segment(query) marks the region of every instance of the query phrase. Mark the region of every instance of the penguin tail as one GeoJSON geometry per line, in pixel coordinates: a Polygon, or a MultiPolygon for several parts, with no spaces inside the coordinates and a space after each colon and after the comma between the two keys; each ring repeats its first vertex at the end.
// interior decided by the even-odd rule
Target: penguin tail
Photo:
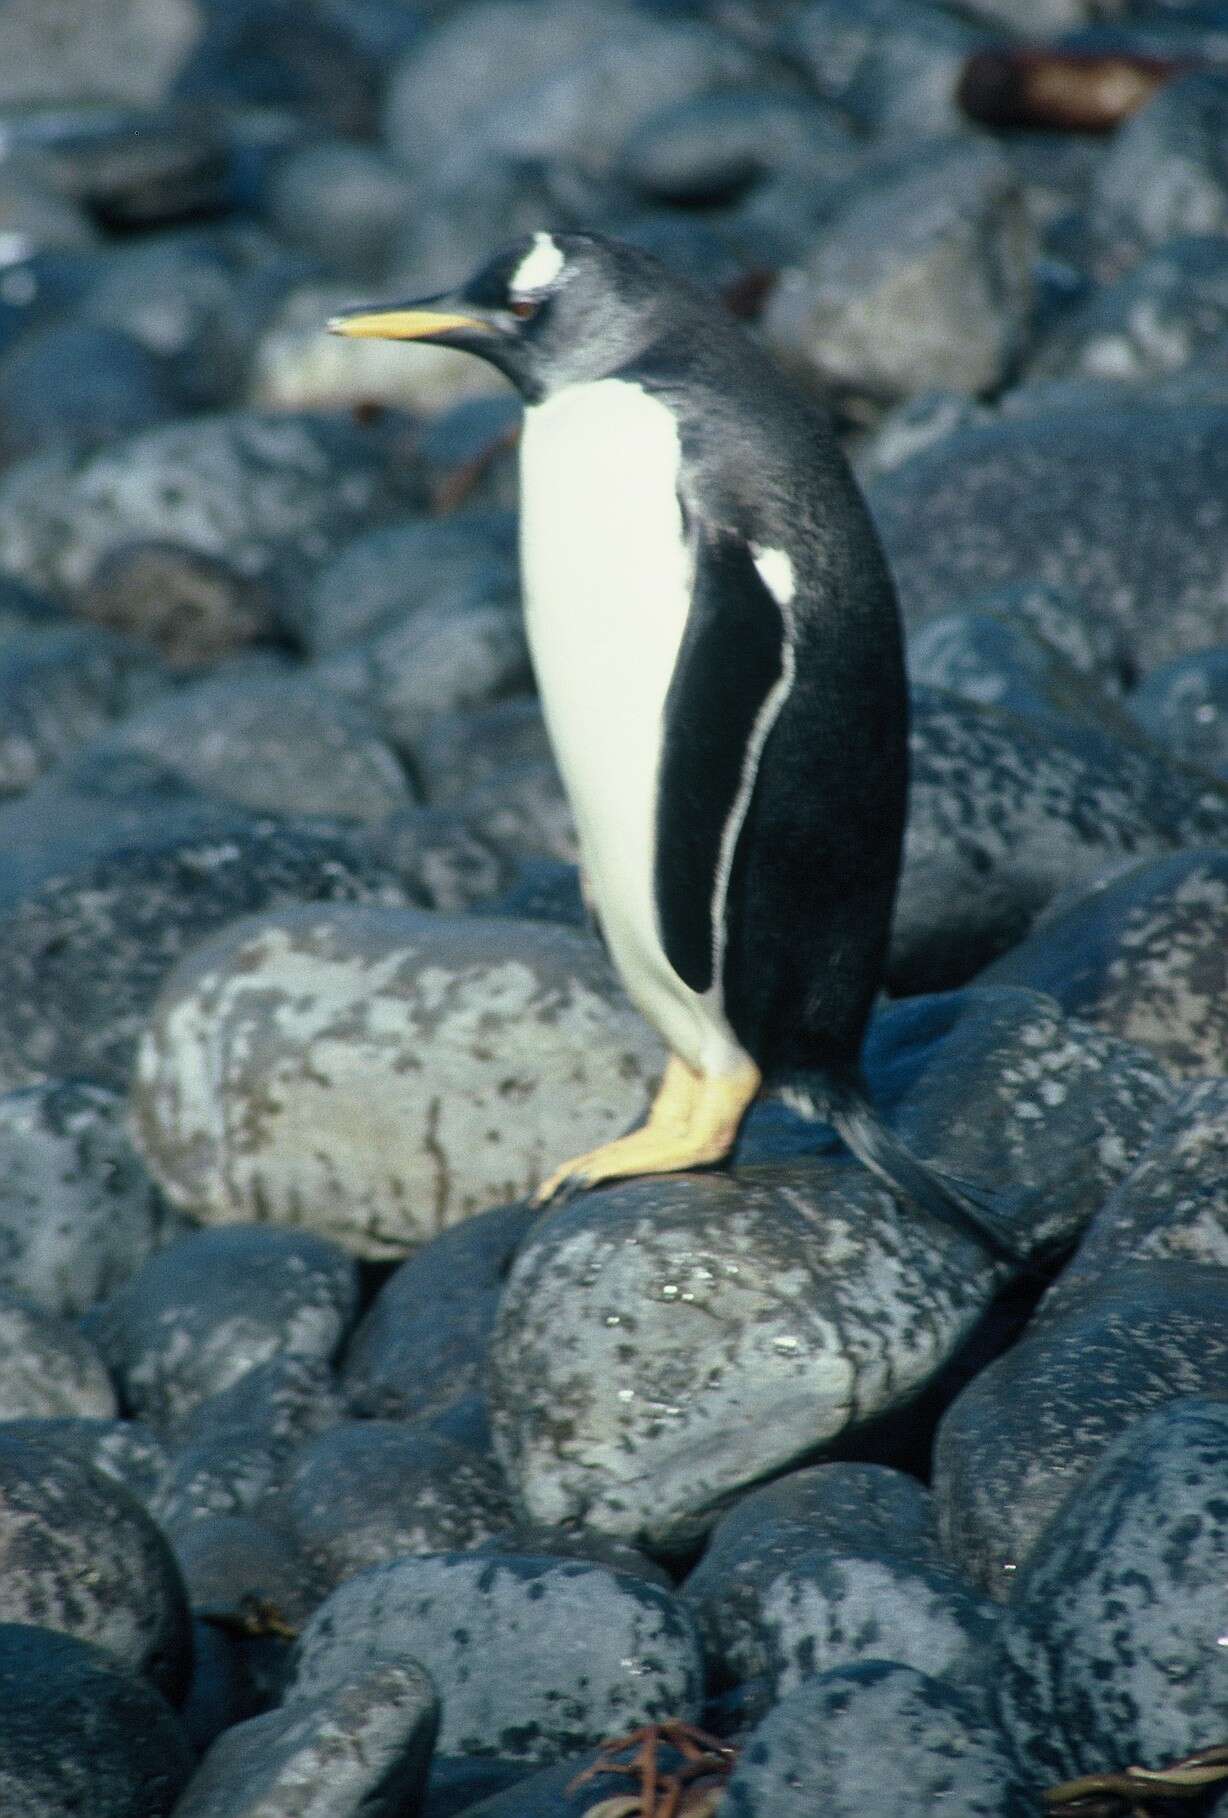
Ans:
{"type": "Polygon", "coordinates": [[[981,1245],[999,1260],[1018,1266],[1027,1260],[1003,1231],[1001,1221],[1013,1204],[1008,1197],[957,1178],[917,1158],[883,1120],[855,1075],[808,1071],[789,1080],[780,1090],[785,1102],[806,1119],[830,1123],[855,1158],[890,1190],[907,1198],[935,1218],[981,1245]]]}

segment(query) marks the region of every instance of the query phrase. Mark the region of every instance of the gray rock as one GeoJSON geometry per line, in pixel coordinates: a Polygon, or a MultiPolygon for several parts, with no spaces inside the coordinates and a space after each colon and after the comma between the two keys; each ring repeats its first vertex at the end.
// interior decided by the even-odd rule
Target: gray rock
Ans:
{"type": "Polygon", "coordinates": [[[414,753],[415,769],[428,802],[443,807],[457,805],[473,788],[495,781],[509,769],[528,763],[542,766],[554,760],[539,701],[526,696],[455,714],[441,714],[434,719],[418,741],[414,753]]]}
{"type": "Polygon", "coordinates": [[[194,1770],[194,1758],[183,1728],[165,1699],[152,1687],[122,1668],[102,1648],[44,1626],[6,1621],[0,1624],[0,1705],[5,1713],[0,1735],[0,1802],[12,1818],[59,1818],[59,1814],[88,1810],[94,1818],[167,1818],[194,1770]]]}
{"type": "Polygon", "coordinates": [[[343,1584],[320,1607],[299,1639],[293,1696],[309,1698],[337,1679],[384,1659],[417,1659],[433,1679],[442,1705],[438,1746],[441,1754],[490,1755],[528,1762],[547,1762],[598,1744],[604,1737],[665,1718],[697,1719],[702,1695],[702,1664],[698,1640],[686,1610],[670,1592],[602,1567],[553,1558],[444,1555],[376,1566],[343,1584]]]}
{"type": "Polygon", "coordinates": [[[106,1419],[118,1414],[117,1398],[105,1365],[96,1348],[74,1326],[5,1291],[0,1291],[0,1422],[67,1417],[106,1419]]]}
{"type": "Polygon", "coordinates": [[[1148,735],[1169,749],[1180,762],[1201,766],[1228,782],[1228,646],[1221,646],[1181,656],[1149,674],[1125,701],[1126,709],[1148,735]]]}
{"type": "Polygon", "coordinates": [[[229,561],[244,575],[287,577],[319,561],[358,528],[418,499],[414,470],[401,449],[395,459],[380,430],[339,419],[237,412],[179,422],[142,434],[79,463],[48,455],[18,463],[0,479],[0,540],[6,572],[54,592],[81,587],[107,552],[135,538],[167,538],[229,561]]]}
{"type": "Polygon", "coordinates": [[[405,899],[400,883],[340,834],[253,821],[146,846],[133,845],[49,882],[2,909],[0,935],[6,955],[7,989],[0,1007],[0,1079],[7,1088],[77,1074],[123,1090],[128,1083],[136,1046],[164,977],[182,952],[237,916],[265,906],[344,899],[391,904],[405,899]]]}
{"type": "Polygon", "coordinates": [[[496,1466],[435,1435],[424,1426],[400,1421],[363,1419],[335,1425],[297,1455],[285,1492],[285,1514],[306,1554],[330,1588],[369,1567],[411,1555],[468,1552],[510,1526],[514,1518],[505,1485],[496,1466]]]}
{"type": "Polygon", "coordinates": [[[1221,236],[1183,236],[1164,243],[1117,281],[1092,290],[1086,298],[1062,315],[1038,346],[1026,369],[1030,379],[1084,377],[1140,385],[1206,360],[1228,364],[1228,250],[1221,236]]]}
{"type": "Polygon", "coordinates": [[[475,1215],[425,1244],[390,1276],[377,1294],[351,1338],[341,1365],[340,1380],[350,1408],[359,1417],[404,1420],[438,1411],[468,1391],[479,1389],[484,1382],[487,1350],[504,1278],[515,1251],[536,1218],[528,1208],[513,1206],[475,1215]]]}
{"type": "Polygon", "coordinates": [[[1026,623],[1015,622],[1004,614],[965,608],[938,616],[917,629],[908,641],[908,670],[911,684],[944,689],[984,706],[1001,707],[1026,717],[1067,719],[1095,726],[1128,742],[1138,734],[1129,717],[1104,690],[1087,680],[1063,655],[1036,635],[1026,623]]]}
{"type": "Polygon", "coordinates": [[[553,922],[576,928],[590,926],[591,918],[583,900],[583,889],[579,869],[558,859],[528,859],[519,865],[512,883],[506,892],[487,905],[488,913],[553,922]]]}
{"type": "Polygon", "coordinates": [[[1184,845],[1228,845],[1228,793],[1211,778],[1173,768],[1156,753],[1130,748],[1095,728],[1054,720],[1031,720],[922,687],[913,690],[910,805],[889,972],[893,990],[911,992],[957,985],[1024,936],[1036,917],[1063,888],[1091,885],[1112,867],[1167,854],[1184,845]]]}
{"type": "Polygon", "coordinates": [[[131,641],[93,627],[71,624],[12,632],[0,648],[0,798],[25,791],[37,778],[122,714],[158,692],[161,684],[157,666],[147,652],[131,641]]]}
{"type": "Polygon", "coordinates": [[[1033,234],[1007,157],[991,145],[953,137],[886,151],[839,192],[804,264],[784,271],[763,318],[767,338],[784,358],[802,364],[839,392],[883,402],[936,386],[978,394],[998,386],[1018,351],[1032,308],[1033,234]]]}
{"type": "Polygon", "coordinates": [[[134,1419],[65,1418],[8,1420],[3,1427],[4,1438],[40,1443],[78,1463],[90,1467],[121,1486],[152,1513],[156,1498],[168,1464],[168,1454],[150,1429],[134,1419]]]}
{"type": "Polygon", "coordinates": [[[1159,1769],[1203,1747],[1222,1731],[1228,1708],[1222,1641],[1228,1619],[1228,1512],[1223,1491],[1228,1465],[1228,1406],[1221,1400],[1178,1399],[1139,1421],[1117,1440],[1059,1511],[1036,1545],[1003,1616],[992,1684],[1000,1719],[1024,1770],[1037,1779],[1058,1780],[1132,1764],[1159,1769]]]}
{"type": "Polygon", "coordinates": [[[36,1622],[100,1646],[132,1674],[144,1676],[173,1700],[186,1686],[190,1657],[188,1613],[182,1585],[166,1540],[141,1506],[120,1486],[80,1460],[52,1448],[45,1440],[10,1438],[0,1428],[0,1545],[6,1564],[0,1587],[0,1622],[36,1622]]]}
{"type": "Polygon", "coordinates": [[[438,917],[418,911],[303,909],[234,925],[194,950],[167,984],[141,1050],[133,1102],[139,1146],[171,1199],[209,1223],[256,1217],[321,1229],[363,1256],[393,1257],[475,1212],[522,1195],[565,1155],[616,1135],[641,1112],[660,1068],[660,1042],[624,1001],[597,944],[568,930],[484,917],[438,917]]]}
{"type": "Polygon", "coordinates": [[[440,912],[456,912],[488,907],[491,901],[510,881],[513,865],[488,842],[479,837],[459,814],[446,809],[413,807],[400,810],[369,830],[365,843],[377,860],[391,869],[402,881],[409,899],[440,912]]]}
{"type": "Polygon", "coordinates": [[[532,1519],[554,1523],[580,1518],[598,1531],[672,1551],[692,1546],[728,1496],[913,1393],[955,1349],[992,1296],[995,1269],[970,1241],[896,1204],[854,1163],[819,1158],[716,1175],[682,1175],[603,1189],[544,1219],[522,1246],[502,1296],[490,1362],[491,1413],[499,1457],[532,1519]]]}
{"type": "Polygon", "coordinates": [[[957,0],[956,12],[1007,32],[1037,38],[1070,30],[1085,23],[1105,10],[1114,10],[1115,0],[1111,0],[1108,9],[1102,8],[1098,0],[957,0]]]}
{"type": "Polygon", "coordinates": [[[832,1462],[795,1471],[740,1497],[712,1530],[703,1558],[683,1583],[682,1595],[696,1615],[708,1654],[735,1680],[746,1681],[767,1670],[763,1625],[764,1599],[773,1583],[816,1552],[892,1560],[910,1569],[938,1566],[941,1558],[930,1494],[916,1479],[884,1466],[832,1462]]]}
{"type": "Polygon", "coordinates": [[[290,623],[310,654],[318,658],[405,622],[423,608],[458,610],[494,603],[511,608],[519,603],[515,516],[509,512],[474,511],[443,518],[398,523],[369,529],[347,542],[318,570],[294,606],[290,623]]]}
{"type": "Polygon", "coordinates": [[[183,673],[205,668],[260,638],[270,637],[276,627],[273,592],[259,581],[243,575],[224,560],[180,544],[152,539],[137,539],[109,550],[74,600],[74,609],[83,618],[152,643],[169,668],[183,673]]]}
{"type": "Polygon", "coordinates": [[[813,97],[759,82],[739,87],[729,87],[671,102],[640,124],[622,148],[616,170],[630,185],[654,198],[681,205],[725,203],[772,174],[794,170],[816,185],[847,179],[864,155],[843,114],[813,97]]]}
{"type": "Polygon", "coordinates": [[[276,1709],[229,1728],[210,1748],[176,1809],[176,1818],[391,1818],[419,1808],[437,1720],[436,1695],[426,1674],[411,1663],[383,1662],[321,1690],[314,1697],[291,1699],[276,1709]]]}
{"type": "Polygon", "coordinates": [[[1079,413],[1059,411],[953,434],[869,487],[868,493],[910,621],[936,615],[961,598],[1007,582],[1043,580],[1072,590],[1121,626],[1136,666],[1145,670],[1191,648],[1228,640],[1228,415],[1213,407],[1178,410],[1130,408],[1079,413]]]}
{"type": "Polygon", "coordinates": [[[856,471],[863,485],[892,472],[953,434],[997,422],[998,409],[963,393],[947,389],[924,390],[885,408],[850,449],[856,471]]]}
{"type": "Polygon", "coordinates": [[[358,275],[378,276],[386,263],[396,229],[415,204],[414,188],[408,174],[371,146],[344,139],[324,139],[289,148],[274,164],[264,195],[264,216],[279,236],[327,266],[358,275]]]}
{"type": "Polygon", "coordinates": [[[917,137],[966,129],[954,95],[966,58],[987,41],[984,33],[919,0],[813,0],[786,16],[778,42],[785,56],[798,64],[821,98],[837,105],[872,134],[917,137]]]}
{"type": "Polygon", "coordinates": [[[354,1264],[334,1246],[310,1235],[255,1227],[204,1232],[183,1240],[154,1258],[118,1292],[92,1309],[84,1324],[117,1378],[127,1405],[157,1428],[179,1420],[199,1403],[237,1384],[248,1371],[273,1359],[325,1362],[335,1353],[355,1315],[357,1288],[354,1264]]]}
{"type": "Polygon", "coordinates": [[[1013,1581],[1067,1495],[1087,1480],[1112,1441],[1146,1413],[1185,1394],[1206,1394],[1228,1399],[1228,1349],[1222,1320],[1227,1277],[1221,1268],[1180,1261],[1122,1265],[1035,1323],[1015,1346],[984,1369],[949,1407],[938,1429],[934,1484],[945,1548],[969,1576],[998,1600],[1012,1594],[1013,1581]]]}
{"type": "Polygon", "coordinates": [[[553,756],[538,759],[510,760],[501,771],[475,783],[457,799],[456,808],[478,837],[514,864],[546,857],[574,866],[579,856],[574,819],[553,756]]]}
{"type": "Polygon", "coordinates": [[[125,1281],[149,1256],[182,1233],[182,1220],[162,1202],[134,1151],[126,1130],[124,1101],[106,1089],[84,1082],[53,1082],[0,1095],[0,1284],[61,1315],[77,1315],[125,1281]]]}
{"type": "Polygon", "coordinates": [[[291,1534],[266,1520],[240,1515],[210,1515],[174,1525],[169,1535],[193,1612],[213,1625],[241,1632],[246,1627],[267,1632],[300,1628],[324,1593],[302,1551],[291,1534]]]}
{"type": "Polygon", "coordinates": [[[27,283],[18,282],[18,294],[32,283],[37,286],[30,264],[40,253],[86,253],[98,246],[98,234],[81,208],[55,194],[44,171],[27,160],[15,160],[0,167],[0,226],[7,263],[19,264],[27,283]]]}
{"type": "Polygon", "coordinates": [[[1094,223],[1104,237],[1120,237],[1134,247],[1153,247],[1187,234],[1222,234],[1228,225],[1228,155],[1225,151],[1225,124],[1228,119],[1228,76],[1220,72],[1187,74],[1163,86],[1147,104],[1121,127],[1098,170],[1093,186],[1094,223]]]}
{"type": "Polygon", "coordinates": [[[31,330],[0,356],[0,459],[6,463],[50,449],[66,448],[78,454],[103,447],[110,442],[169,422],[184,409],[167,364],[120,331],[68,319],[31,330]]]}
{"type": "Polygon", "coordinates": [[[257,813],[316,815],[343,821],[376,822],[410,801],[405,771],[362,709],[322,688],[309,673],[247,674],[237,667],[130,713],[111,735],[112,747],[143,752],[195,787],[257,813]]]}
{"type": "Polygon", "coordinates": [[[1035,1799],[1022,1785],[999,1732],[986,1721],[976,1701],[965,1693],[906,1665],[875,1661],[821,1675],[797,1688],[749,1736],[722,1803],[726,1818],[808,1818],[821,1811],[825,1818],[913,1818],[918,1811],[939,1810],[948,1818],[1023,1818],[1035,1810],[1035,1799]]]}
{"type": "Polygon", "coordinates": [[[137,103],[154,103],[166,97],[189,55],[204,25],[204,9],[193,0],[109,0],[83,11],[68,0],[10,0],[0,22],[0,101],[76,102],[82,99],[109,99],[137,103]]]}
{"type": "Polygon", "coordinates": [[[841,1550],[800,1555],[763,1587],[760,1631],[773,1697],[781,1698],[815,1675],[873,1660],[889,1660],[979,1692],[998,1618],[997,1608],[948,1567],[903,1563],[889,1556],[867,1557],[841,1550]]]}
{"type": "Polygon", "coordinates": [[[6,150],[30,157],[43,169],[55,190],[87,208],[95,219],[109,229],[149,228],[198,213],[220,212],[233,202],[231,148],[210,123],[174,108],[133,106],[89,100],[4,108],[3,122],[6,150]]]}
{"type": "Polygon", "coordinates": [[[964,610],[983,612],[1025,630],[1046,647],[1057,652],[1079,677],[1116,698],[1124,691],[1129,673],[1129,660],[1118,623],[1102,609],[1091,608],[1081,597],[1064,588],[1040,582],[1026,581],[992,589],[960,603],[964,610]]]}
{"type": "Polygon", "coordinates": [[[981,974],[981,983],[1025,986],[1054,996],[1065,1011],[1102,1030],[1150,1049],[1173,1077],[1228,1074],[1228,851],[1204,848],[1134,865],[1083,892],[1058,899],[1025,940],[981,974]]]}

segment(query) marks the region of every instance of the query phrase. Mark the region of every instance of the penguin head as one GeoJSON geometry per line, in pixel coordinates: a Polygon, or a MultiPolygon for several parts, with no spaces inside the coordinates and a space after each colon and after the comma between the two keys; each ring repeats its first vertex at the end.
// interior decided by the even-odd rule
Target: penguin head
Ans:
{"type": "Polygon", "coordinates": [[[674,293],[690,294],[654,257],[633,247],[595,235],[541,232],[522,238],[503,250],[456,290],[421,301],[350,309],[329,321],[329,331],[346,336],[430,341],[471,352],[501,370],[531,403],[572,384],[594,381],[610,375],[652,342],[660,329],[674,293]]]}

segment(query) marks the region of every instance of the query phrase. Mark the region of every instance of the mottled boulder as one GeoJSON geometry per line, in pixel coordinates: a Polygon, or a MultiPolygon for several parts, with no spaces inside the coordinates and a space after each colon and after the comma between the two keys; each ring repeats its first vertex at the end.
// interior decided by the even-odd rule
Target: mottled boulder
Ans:
{"type": "Polygon", "coordinates": [[[133,1102],[140,1145],[170,1197],[206,1221],[223,1223],[254,1216],[320,1229],[367,1256],[395,1256],[475,1211],[521,1196],[565,1156],[618,1134],[642,1111],[660,1066],[659,1041],[624,1001],[595,942],[564,929],[478,917],[442,917],[411,911],[306,909],[238,924],[193,951],[166,987],[142,1048],[133,1102]]]}
{"type": "Polygon", "coordinates": [[[163,980],[181,954],[236,916],[279,904],[341,900],[400,903],[407,894],[396,878],[339,831],[253,820],[232,809],[233,821],[212,831],[171,827],[170,835],[89,858],[69,876],[56,876],[0,909],[0,940],[6,956],[6,991],[0,1003],[0,1083],[7,1088],[80,1074],[122,1091],[128,1085],[136,1047],[163,980]]]}
{"type": "Polygon", "coordinates": [[[574,866],[578,857],[578,844],[573,816],[553,756],[537,760],[530,758],[510,763],[500,772],[474,784],[456,803],[456,809],[477,834],[507,860],[521,864],[547,857],[574,866]]]}
{"type": "Polygon", "coordinates": [[[168,1703],[154,1688],[123,1668],[102,1648],[44,1626],[6,1621],[0,1623],[0,1705],[5,1717],[0,1729],[0,1805],[14,1818],[60,1818],[60,1814],[89,1811],[91,1818],[167,1818],[191,1776],[194,1760],[185,1732],[168,1703]]]}
{"type": "Polygon", "coordinates": [[[105,1365],[96,1348],[70,1323],[0,1289],[0,1422],[63,1417],[106,1419],[118,1414],[117,1398],[105,1365]]]}
{"type": "Polygon", "coordinates": [[[668,1591],[599,1566],[538,1557],[442,1555],[396,1561],[351,1578],[322,1604],[300,1637],[292,1695],[310,1698],[336,1680],[383,1660],[417,1659],[431,1676],[442,1704],[438,1746],[441,1754],[492,1755],[529,1762],[553,1761],[636,1726],[670,1717],[695,1721],[703,1692],[699,1642],[687,1611],[668,1591]]]}
{"type": "Polygon", "coordinates": [[[460,814],[449,809],[413,806],[399,810],[365,832],[364,845],[402,880],[409,900],[441,912],[487,911],[488,903],[505,889],[513,874],[513,865],[486,840],[480,837],[460,814]]]}
{"type": "Polygon", "coordinates": [[[1197,765],[1228,781],[1228,645],[1188,653],[1151,672],[1127,698],[1125,708],[1144,731],[1182,762],[1197,765]]]}
{"type": "Polygon", "coordinates": [[[905,613],[914,620],[936,615],[961,597],[1007,582],[1039,579],[1072,589],[1123,627],[1136,665],[1144,670],[1191,648],[1228,640],[1228,423],[1223,409],[1194,406],[1180,410],[1136,408],[1055,411],[955,433],[869,485],[868,496],[892,562],[905,613]]]}
{"type": "Polygon", "coordinates": [[[203,1400],[237,1384],[248,1371],[277,1357],[325,1361],[334,1354],[353,1319],[357,1298],[356,1270],[351,1260],[334,1246],[308,1234],[256,1227],[199,1232],[154,1257],[118,1292],[92,1309],[84,1324],[118,1379],[128,1406],[162,1427],[181,1418],[203,1400]]]}
{"type": "Polygon", "coordinates": [[[125,713],[156,695],[164,684],[149,653],[130,640],[91,627],[67,623],[53,629],[41,627],[11,633],[0,648],[0,798],[26,790],[36,779],[125,713]]]}
{"type": "Polygon", "coordinates": [[[1060,900],[1022,942],[981,974],[982,983],[1026,986],[1053,995],[1065,1010],[1093,1026],[1150,1049],[1174,1077],[1228,1074],[1228,851],[1207,849],[1141,863],[1084,894],[1060,900]]]}
{"type": "Polygon", "coordinates": [[[183,1588],[168,1545],[148,1514],[123,1488],[88,1465],[51,1447],[46,1441],[8,1437],[0,1427],[0,1550],[6,1565],[0,1587],[0,1622],[37,1622],[100,1646],[133,1674],[145,1676],[169,1698],[178,1698],[186,1684],[190,1655],[188,1616],[183,1588]]]}
{"type": "Polygon", "coordinates": [[[783,357],[803,365],[840,392],[884,402],[924,389],[942,387],[977,394],[1000,383],[1019,346],[1032,306],[1033,233],[1010,162],[992,143],[952,137],[886,152],[853,177],[833,198],[806,261],[788,267],[772,295],[763,320],[768,338],[783,357]]]}
{"type": "Polygon", "coordinates": [[[1228,1721],[1228,1671],[1223,1638],[1228,1629],[1228,1401],[1179,1398],[1131,1426],[1104,1455],[1048,1525],[1019,1577],[1001,1623],[991,1684],[1001,1724],[1024,1771],[1043,1782],[1133,1765],[1163,1768],[1221,1736],[1228,1721]]]}
{"type": "Polygon", "coordinates": [[[811,0],[784,19],[778,44],[788,59],[798,64],[820,97],[836,104],[872,134],[914,136],[950,132],[964,125],[954,95],[966,58],[985,41],[982,31],[916,0],[811,0]]]}
{"type": "Polygon", "coordinates": [[[539,700],[521,697],[458,713],[437,715],[417,743],[414,752],[415,769],[428,801],[439,806],[453,806],[463,801],[470,792],[525,764],[543,765],[552,762],[552,752],[539,700]]]}
{"type": "Polygon", "coordinates": [[[1091,725],[1127,741],[1137,740],[1137,726],[1105,689],[1082,674],[1066,657],[1023,623],[990,610],[962,609],[938,616],[917,629],[908,639],[908,669],[911,685],[942,689],[984,706],[999,707],[1028,718],[1060,718],[1091,725]]]}
{"type": "Polygon", "coordinates": [[[325,1593],[294,1537],[283,1528],[259,1517],[236,1515],[209,1515],[175,1524],[168,1533],[193,1612],[216,1626],[229,1625],[232,1633],[240,1632],[245,1623],[257,1628],[262,1615],[267,1629],[300,1628],[325,1593]]]}
{"type": "Polygon", "coordinates": [[[1219,1268],[1174,1260],[1123,1264],[1038,1320],[1015,1346],[980,1372],[948,1409],[940,1425],[936,1444],[934,1484],[945,1548],[971,1578],[998,1600],[1010,1594],[1013,1580],[1066,1496],[1089,1477],[1113,1440],[1146,1413],[1185,1394],[1206,1394],[1228,1399],[1228,1342],[1223,1319],[1228,1273],[1219,1268]]]}
{"type": "Polygon", "coordinates": [[[1183,845],[1228,845],[1228,792],[1207,776],[1175,769],[1150,751],[1128,747],[1095,727],[1031,720],[920,686],[913,691],[911,794],[902,873],[893,931],[889,979],[895,991],[913,992],[957,985],[1022,938],[1037,915],[1060,890],[1093,882],[1112,865],[1168,853],[1183,845]]]}
{"type": "Polygon", "coordinates": [[[258,579],[244,575],[219,556],[204,553],[187,545],[149,537],[137,538],[108,550],[74,600],[76,614],[109,628],[136,636],[155,646],[170,670],[187,673],[207,666],[275,630],[272,592],[258,579]]]}
{"type": "Polygon", "coordinates": [[[393,1818],[419,1807],[437,1721],[437,1703],[430,1679],[411,1663],[383,1662],[321,1690],[311,1698],[291,1698],[273,1710],[232,1727],[216,1740],[197,1770],[176,1810],[176,1818],[393,1818]]]}
{"type": "Polygon", "coordinates": [[[120,1485],[153,1514],[159,1490],[168,1465],[168,1454],[150,1428],[132,1418],[105,1419],[70,1417],[6,1420],[2,1432],[7,1439],[41,1443],[120,1485]]]}
{"type": "Polygon", "coordinates": [[[1131,247],[1154,247],[1183,235],[1222,233],[1228,224],[1228,159],[1224,147],[1224,131],[1228,118],[1228,77],[1220,71],[1188,74],[1166,85],[1120,129],[1096,174],[1092,195],[1095,225],[1102,238],[1123,240],[1131,247]]]}
{"type": "Polygon", "coordinates": [[[786,1576],[797,1562],[820,1553],[891,1559],[910,1568],[938,1566],[941,1558],[931,1496],[918,1480],[884,1466],[832,1462],[795,1471],[740,1497],[712,1530],[702,1559],[684,1582],[681,1593],[696,1615],[709,1655],[734,1679],[747,1680],[766,1670],[763,1624],[764,1600],[774,1582],[786,1576]]]}
{"type": "Polygon", "coordinates": [[[314,138],[290,147],[273,163],[264,192],[262,213],[275,234],[327,266],[349,274],[381,274],[395,230],[415,202],[412,182],[405,171],[373,146],[339,138],[314,138]]]}
{"type": "Polygon", "coordinates": [[[153,1253],[182,1233],[183,1223],[156,1192],[127,1135],[123,1100],[104,1088],[84,1082],[56,1082],[0,1094],[0,1284],[59,1314],[76,1315],[120,1285],[153,1253]]]}
{"type": "Polygon", "coordinates": [[[918,1811],[939,1810],[953,1818],[1030,1818],[1036,1803],[1012,1763],[1002,1736],[986,1719],[974,1697],[912,1668],[882,1660],[827,1673],[802,1685],[774,1709],[748,1737],[722,1803],[726,1818],[808,1818],[820,1810],[826,1818],[913,1818],[918,1811]]]}

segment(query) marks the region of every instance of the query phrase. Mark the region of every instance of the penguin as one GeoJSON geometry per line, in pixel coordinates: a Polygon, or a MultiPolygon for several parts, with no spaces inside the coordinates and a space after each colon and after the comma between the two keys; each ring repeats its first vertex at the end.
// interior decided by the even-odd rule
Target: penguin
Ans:
{"type": "Polygon", "coordinates": [[[859,1069],[863,1037],[885,970],[906,813],[908,708],[900,620],[892,581],[874,527],[826,415],[722,307],[641,249],[590,233],[541,231],[513,243],[455,291],[419,302],[349,309],[327,325],[338,335],[428,341],[464,350],[498,368],[522,394],[520,550],[527,634],[550,738],[577,826],[584,888],[627,994],[665,1039],[669,1060],[644,1125],[560,1166],[536,1190],[537,1205],[613,1179],[709,1166],[728,1157],[747,1109],[762,1090],[777,1090],[807,1118],[828,1123],[881,1182],[1004,1258],[1015,1258],[994,1217],[995,1199],[917,1159],[875,1111],[859,1069]]]}

